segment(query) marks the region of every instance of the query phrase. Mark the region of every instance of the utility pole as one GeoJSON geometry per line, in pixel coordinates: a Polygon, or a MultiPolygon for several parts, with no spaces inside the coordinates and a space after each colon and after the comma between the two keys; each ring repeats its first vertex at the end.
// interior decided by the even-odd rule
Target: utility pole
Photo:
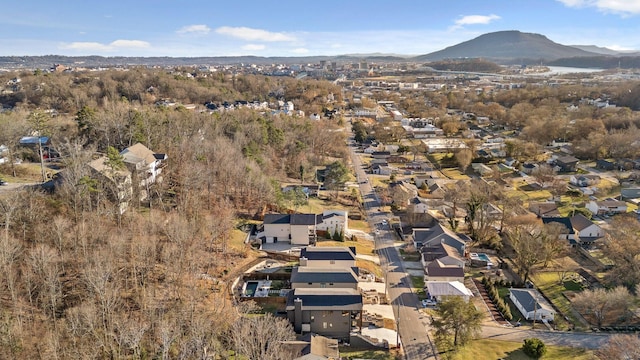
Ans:
{"type": "Polygon", "coordinates": [[[536,319],[537,311],[537,300],[534,296],[534,312],[533,323],[532,330],[535,330],[536,319]]]}
{"type": "Polygon", "coordinates": [[[397,336],[396,339],[396,343],[399,350],[400,348],[400,340],[399,333],[400,315],[399,304],[396,298],[397,315],[396,320],[396,332],[397,336]]]}

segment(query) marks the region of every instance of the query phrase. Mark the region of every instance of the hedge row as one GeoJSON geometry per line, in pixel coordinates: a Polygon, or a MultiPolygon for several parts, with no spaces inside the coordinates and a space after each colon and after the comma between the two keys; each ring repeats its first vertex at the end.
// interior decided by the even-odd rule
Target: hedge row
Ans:
{"type": "Polygon", "coordinates": [[[503,298],[500,297],[496,286],[494,282],[487,278],[483,276],[482,283],[487,291],[488,295],[503,316],[507,321],[511,321],[513,318],[510,308],[506,303],[503,298]]]}

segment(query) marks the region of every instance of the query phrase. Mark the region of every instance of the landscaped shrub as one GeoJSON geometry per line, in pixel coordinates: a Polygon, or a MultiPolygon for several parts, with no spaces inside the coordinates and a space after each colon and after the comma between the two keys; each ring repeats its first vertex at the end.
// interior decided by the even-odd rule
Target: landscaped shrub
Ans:
{"type": "Polygon", "coordinates": [[[545,345],[540,339],[536,338],[529,338],[524,340],[524,343],[522,349],[525,354],[530,357],[537,359],[541,358],[545,354],[547,350],[545,345]]]}
{"type": "MultiPolygon", "coordinates": [[[[513,318],[509,307],[505,301],[499,295],[498,288],[497,290],[496,284],[489,279],[483,278],[482,282],[486,289],[489,297],[493,302],[496,306],[498,310],[503,316],[506,320],[511,321],[513,318]]],[[[497,284],[504,284],[503,279],[497,284]]]]}

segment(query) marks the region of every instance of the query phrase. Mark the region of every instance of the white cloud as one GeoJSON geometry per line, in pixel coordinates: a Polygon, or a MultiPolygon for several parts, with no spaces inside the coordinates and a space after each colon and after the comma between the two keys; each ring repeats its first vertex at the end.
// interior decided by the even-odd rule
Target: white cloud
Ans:
{"type": "Polygon", "coordinates": [[[60,46],[62,49],[75,50],[83,52],[111,52],[124,49],[138,49],[149,48],[150,44],[147,42],[139,40],[116,40],[108,44],[104,44],[97,42],[73,42],[68,44],[64,44],[60,46]]]}
{"type": "Polygon", "coordinates": [[[216,29],[215,32],[219,34],[225,35],[249,41],[281,42],[293,41],[297,40],[292,36],[284,33],[272,32],[260,29],[256,29],[245,27],[231,27],[225,26],[216,29]]]}
{"type": "Polygon", "coordinates": [[[640,14],[640,0],[556,0],[568,7],[580,8],[585,7],[594,7],[602,12],[619,14],[625,16],[640,14]]]}
{"type": "Polygon", "coordinates": [[[116,40],[109,44],[109,47],[116,48],[148,48],[150,47],[150,43],[146,42],[147,41],[135,40],[116,40]]]}
{"type": "Polygon", "coordinates": [[[485,25],[491,23],[492,21],[500,19],[501,17],[492,13],[491,15],[470,15],[464,16],[456,20],[454,24],[449,30],[454,30],[459,29],[467,25],[473,25],[480,24],[485,25]]]}
{"type": "Polygon", "coordinates": [[[211,30],[207,25],[188,25],[190,26],[185,26],[175,32],[179,34],[187,34],[204,35],[208,34],[211,30]]]}
{"type": "Polygon", "coordinates": [[[111,50],[108,45],[103,44],[96,42],[73,42],[71,43],[62,45],[61,48],[71,50],[88,51],[107,52],[111,50]]]}
{"type": "Polygon", "coordinates": [[[309,53],[309,50],[305,48],[295,48],[290,51],[291,53],[300,54],[305,54],[309,53]]]}
{"type": "Polygon", "coordinates": [[[266,48],[265,45],[259,44],[249,44],[242,46],[242,48],[243,50],[256,51],[264,50],[266,48]]]}

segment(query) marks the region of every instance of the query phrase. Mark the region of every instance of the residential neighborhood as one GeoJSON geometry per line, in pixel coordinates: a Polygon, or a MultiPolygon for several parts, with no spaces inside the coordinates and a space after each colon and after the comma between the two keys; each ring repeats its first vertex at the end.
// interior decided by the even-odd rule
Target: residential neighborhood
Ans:
{"type": "Polygon", "coordinates": [[[253,359],[265,347],[287,359],[455,359],[465,351],[494,346],[505,338],[517,355],[525,339],[542,339],[553,351],[593,356],[620,336],[630,339],[640,331],[637,262],[640,227],[640,154],[638,109],[629,104],[636,75],[621,70],[574,75],[544,75],[544,65],[497,65],[496,73],[451,70],[445,66],[482,66],[477,58],[442,63],[351,59],[294,63],[94,68],[56,63],[50,68],[4,74],[0,96],[0,207],[3,211],[0,268],[6,275],[0,282],[2,345],[13,352],[6,358],[29,358],[42,346],[46,358],[92,358],[85,352],[98,346],[99,358],[184,358],[253,359]],[[450,314],[469,317],[456,324],[450,314]],[[64,90],[76,101],[61,101],[64,90]],[[467,334],[457,343],[456,330],[467,334]]]}

